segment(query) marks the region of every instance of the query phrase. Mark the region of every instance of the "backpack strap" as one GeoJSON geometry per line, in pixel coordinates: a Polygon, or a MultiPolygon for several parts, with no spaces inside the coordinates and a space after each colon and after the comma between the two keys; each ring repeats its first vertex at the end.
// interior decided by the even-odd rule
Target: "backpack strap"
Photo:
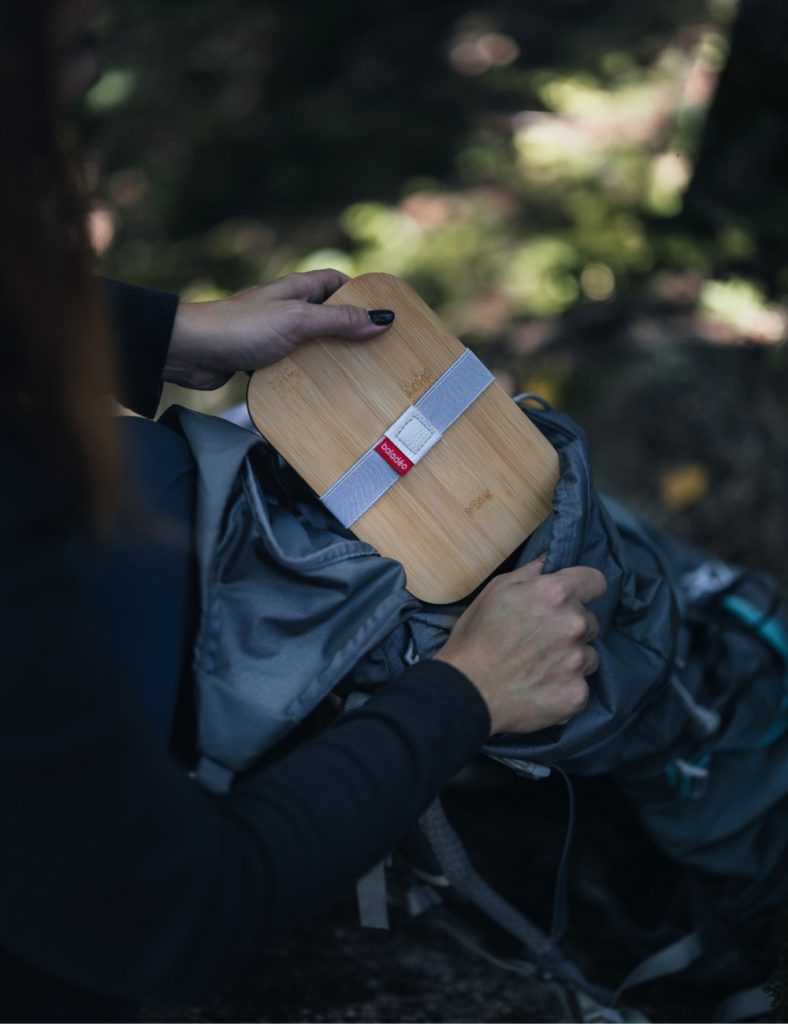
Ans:
{"type": "Polygon", "coordinates": [[[754,631],[766,642],[788,663],[788,638],[774,615],[764,614],[762,610],[750,602],[736,594],[729,594],[722,598],[722,604],[730,613],[754,631]]]}
{"type": "Polygon", "coordinates": [[[679,973],[691,965],[702,955],[703,949],[701,937],[697,930],[685,935],[670,945],[647,957],[631,971],[617,989],[615,995],[616,1002],[626,990],[651,980],[679,973]]]}
{"type": "Polygon", "coordinates": [[[721,722],[721,717],[718,711],[701,705],[693,696],[675,671],[670,677],[669,684],[673,691],[681,702],[691,721],[698,737],[702,739],[713,735],[718,732],[721,722]]]}
{"type": "MultiPolygon", "coordinates": [[[[356,896],[360,927],[384,930],[389,930],[388,895],[387,879],[386,875],[387,859],[383,858],[356,881],[356,896]]],[[[346,696],[342,708],[342,713],[348,713],[364,706],[369,699],[369,694],[359,690],[353,690],[346,696]]]]}
{"type": "Polygon", "coordinates": [[[772,611],[764,612],[755,605],[736,594],[727,594],[721,601],[727,611],[755,633],[781,657],[786,666],[785,687],[782,702],[775,719],[753,745],[759,750],[769,746],[782,736],[788,729],[788,636],[772,611]]]}
{"type": "Polygon", "coordinates": [[[740,991],[722,1001],[715,1009],[713,1017],[714,1021],[723,1024],[730,1022],[744,1021],[773,1014],[772,1000],[764,988],[759,987],[740,991]]]}
{"type": "Polygon", "coordinates": [[[503,897],[480,876],[473,866],[462,842],[448,820],[440,803],[437,799],[420,818],[420,826],[452,886],[497,925],[524,946],[526,956],[535,962],[545,979],[558,979],[586,992],[607,1005],[613,1001],[613,995],[608,989],[590,982],[576,965],[566,958],[546,934],[517,908],[503,897]]]}
{"type": "Polygon", "coordinates": [[[360,926],[366,928],[389,930],[388,897],[386,871],[386,860],[381,860],[356,882],[356,895],[360,926]]]}
{"type": "Polygon", "coordinates": [[[233,770],[220,763],[205,756],[201,756],[194,770],[190,773],[190,777],[196,780],[205,789],[212,794],[220,796],[226,795],[229,791],[236,774],[233,770]]]}

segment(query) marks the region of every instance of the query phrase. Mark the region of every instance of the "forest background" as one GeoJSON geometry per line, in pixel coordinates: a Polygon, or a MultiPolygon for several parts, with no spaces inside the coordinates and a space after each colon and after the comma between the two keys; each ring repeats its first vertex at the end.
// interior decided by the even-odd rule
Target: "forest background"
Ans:
{"type": "MultiPolygon", "coordinates": [[[[96,194],[90,229],[105,274],[198,299],[216,298],[293,271],[332,265],[353,275],[374,269],[402,275],[490,367],[508,391],[535,391],[575,416],[588,431],[597,485],[662,525],[729,559],[788,578],[785,512],[788,502],[788,231],[788,9],[783,0],[504,0],[497,3],[321,0],[114,0],[103,16],[105,69],[87,99],[88,174],[96,194]]],[[[327,918],[278,961],[279,986],[258,976],[226,1010],[249,1019],[457,1019],[459,979],[455,954],[446,954],[440,993],[418,982],[420,965],[407,960],[416,939],[367,939],[356,949],[342,918],[327,918]],[[364,957],[378,942],[392,979],[389,988],[342,987],[342,959],[364,957]],[[345,951],[320,974],[297,965],[322,926],[345,951]]],[[[562,1019],[537,1001],[533,1018],[488,995],[505,989],[475,979],[475,1019],[562,1019]]],[[[168,388],[164,398],[214,412],[244,399],[244,378],[215,393],[196,394],[168,388]]],[[[671,1020],[658,993],[650,1011],[671,1020]]]]}

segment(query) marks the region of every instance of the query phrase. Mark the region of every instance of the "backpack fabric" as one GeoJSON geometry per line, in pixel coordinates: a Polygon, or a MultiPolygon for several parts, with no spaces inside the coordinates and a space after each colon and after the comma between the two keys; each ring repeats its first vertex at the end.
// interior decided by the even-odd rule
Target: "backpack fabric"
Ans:
{"type": "MultiPolygon", "coordinates": [[[[514,556],[518,566],[547,551],[545,573],[584,563],[604,572],[609,591],[593,608],[599,620],[599,669],[592,679],[588,707],[566,725],[533,734],[495,737],[484,752],[521,772],[539,777],[554,767],[579,775],[609,774],[636,808],[650,835],[672,858],[717,880],[715,914],[730,923],[753,917],[788,896],[788,611],[776,582],[720,561],[642,522],[623,506],[595,492],[583,431],[566,415],[544,407],[522,409],[558,450],[561,471],[552,513],[514,556]]],[[[443,607],[419,602],[407,592],[402,567],[352,536],[323,507],[315,495],[260,436],[236,425],[175,407],[168,414],[169,423],[187,439],[199,468],[197,528],[202,614],[194,665],[198,704],[198,779],[218,791],[281,739],[341,682],[367,694],[399,674],[409,663],[436,653],[468,601],[443,607]]]]}
{"type": "Polygon", "coordinates": [[[274,451],[255,434],[223,420],[174,407],[166,415],[168,425],[179,430],[190,445],[198,467],[196,537],[199,582],[200,620],[193,665],[197,720],[198,778],[217,791],[227,788],[234,774],[247,769],[292,730],[319,704],[369,650],[379,644],[419,605],[405,589],[404,572],[398,562],[378,557],[374,549],[340,527],[315,499],[301,494],[294,476],[283,468],[274,451]]]}

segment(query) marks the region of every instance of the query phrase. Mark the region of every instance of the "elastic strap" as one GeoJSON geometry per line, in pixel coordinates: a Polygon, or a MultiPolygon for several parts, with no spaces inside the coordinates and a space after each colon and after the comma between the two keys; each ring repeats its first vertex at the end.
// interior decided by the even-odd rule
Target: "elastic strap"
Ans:
{"type": "Polygon", "coordinates": [[[382,497],[393,485],[425,456],[449,428],[473,403],[495,378],[471,351],[466,349],[463,353],[413,406],[409,406],[388,430],[320,499],[345,527],[349,527],[382,497]]]}

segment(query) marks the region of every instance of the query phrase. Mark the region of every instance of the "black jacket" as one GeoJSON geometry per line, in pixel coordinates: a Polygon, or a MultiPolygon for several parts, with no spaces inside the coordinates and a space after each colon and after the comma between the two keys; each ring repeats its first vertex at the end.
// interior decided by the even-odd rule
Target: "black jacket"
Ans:
{"type": "MultiPolygon", "coordinates": [[[[446,781],[480,749],[490,727],[483,699],[465,676],[445,664],[429,661],[414,667],[368,703],[269,767],[248,772],[223,801],[212,800],[165,756],[123,679],[123,667],[104,658],[78,585],[68,568],[69,534],[50,510],[45,480],[11,437],[0,435],[0,565],[0,824],[0,887],[0,1013],[4,1019],[124,1019],[123,999],[195,1004],[216,994],[261,946],[329,902],[394,845],[446,781]]],[[[118,329],[123,384],[120,401],[142,414],[153,415],[177,303],[175,297],[112,283],[108,287],[118,329]]]]}

